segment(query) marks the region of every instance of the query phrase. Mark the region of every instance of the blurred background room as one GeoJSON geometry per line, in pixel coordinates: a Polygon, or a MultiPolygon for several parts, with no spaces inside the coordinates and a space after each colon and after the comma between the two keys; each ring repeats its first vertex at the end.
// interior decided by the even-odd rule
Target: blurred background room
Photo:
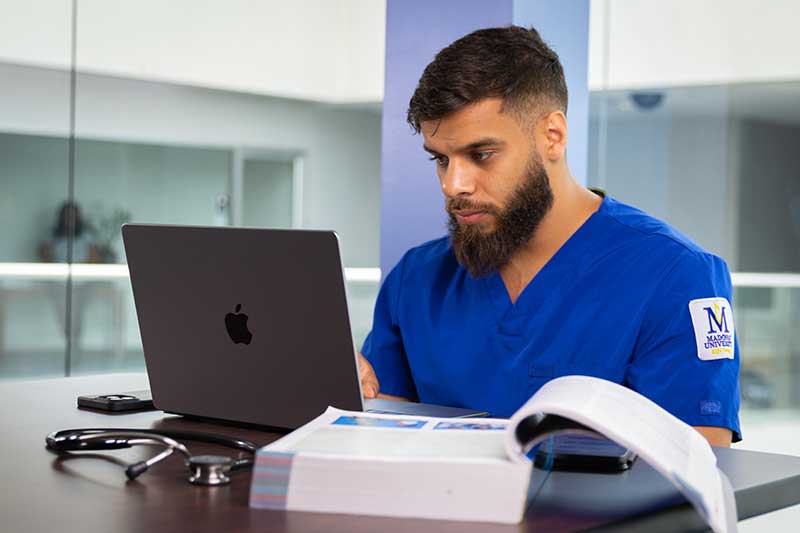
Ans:
{"type": "MultiPolygon", "coordinates": [[[[354,339],[358,348],[369,331],[380,277],[381,144],[387,6],[385,0],[216,1],[94,0],[0,0],[0,380],[11,380],[144,370],[143,355],[119,227],[126,222],[232,226],[335,229],[340,236],[354,339]]],[[[663,219],[727,261],[733,276],[736,323],[741,352],[743,448],[800,455],[800,100],[800,70],[795,33],[800,18],[795,0],[754,3],[741,0],[590,0],[588,59],[589,123],[584,182],[663,219]]],[[[743,531],[788,525],[800,518],[800,509],[793,508],[743,522],[743,531]]]]}

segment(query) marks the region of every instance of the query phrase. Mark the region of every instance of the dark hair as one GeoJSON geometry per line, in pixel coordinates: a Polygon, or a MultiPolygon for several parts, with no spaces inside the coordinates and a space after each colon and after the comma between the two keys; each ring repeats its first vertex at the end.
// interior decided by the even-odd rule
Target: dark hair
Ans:
{"type": "Polygon", "coordinates": [[[416,132],[420,133],[420,122],[436,120],[485,98],[496,97],[503,99],[503,109],[516,113],[524,120],[546,103],[566,113],[568,96],[563,68],[556,53],[545,43],[534,28],[527,29],[517,26],[477,30],[459,39],[440,51],[426,68],[410,101],[407,119],[416,132]]]}

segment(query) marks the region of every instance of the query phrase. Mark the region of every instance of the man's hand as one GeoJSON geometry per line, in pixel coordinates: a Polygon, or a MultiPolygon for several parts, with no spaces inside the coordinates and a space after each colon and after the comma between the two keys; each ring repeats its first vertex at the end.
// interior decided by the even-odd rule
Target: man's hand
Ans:
{"type": "Polygon", "coordinates": [[[366,399],[372,399],[377,397],[379,390],[379,382],[372,366],[360,352],[357,354],[359,375],[363,397],[366,399]]]}
{"type": "Polygon", "coordinates": [[[366,399],[386,399],[402,401],[409,401],[405,398],[391,395],[379,394],[379,383],[377,377],[371,364],[361,353],[357,353],[359,375],[363,397],[366,399]]]}

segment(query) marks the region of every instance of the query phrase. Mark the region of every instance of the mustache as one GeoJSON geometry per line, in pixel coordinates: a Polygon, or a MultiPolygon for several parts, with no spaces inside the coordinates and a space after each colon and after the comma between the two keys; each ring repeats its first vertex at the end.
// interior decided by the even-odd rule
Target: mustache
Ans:
{"type": "Polygon", "coordinates": [[[477,203],[466,198],[460,197],[446,199],[445,209],[451,216],[454,215],[454,211],[470,210],[481,211],[491,214],[498,214],[499,210],[493,204],[477,203]]]}

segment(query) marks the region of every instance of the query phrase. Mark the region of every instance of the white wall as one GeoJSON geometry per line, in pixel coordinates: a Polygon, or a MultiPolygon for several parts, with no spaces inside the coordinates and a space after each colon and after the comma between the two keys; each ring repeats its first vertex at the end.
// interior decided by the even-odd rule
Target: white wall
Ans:
{"type": "MultiPolygon", "coordinates": [[[[385,0],[231,0],[207,2],[192,0],[81,0],[78,4],[77,35],[77,64],[80,71],[150,80],[328,102],[376,102],[382,100],[385,20],[385,0]]],[[[70,0],[0,0],[0,62],[62,68],[70,66],[71,6],[70,0]]]]}
{"type": "Polygon", "coordinates": [[[590,89],[607,89],[719,84],[800,79],[800,62],[797,58],[797,41],[798,5],[796,0],[771,0],[765,3],[745,0],[591,0],[589,80],[590,89]]]}
{"type": "MultiPolygon", "coordinates": [[[[186,0],[159,1],[83,0],[79,2],[77,60],[82,71],[328,102],[380,102],[383,96],[385,33],[385,0],[236,0],[205,2],[186,0]]],[[[766,4],[743,0],[591,0],[589,82],[591,90],[738,83],[800,79],[800,61],[796,60],[795,28],[798,18],[796,0],[771,0],[766,4]]],[[[70,0],[0,0],[0,62],[67,68],[70,58],[70,0]]]]}
{"type": "Polygon", "coordinates": [[[29,0],[22,2],[11,0],[0,0],[0,61],[27,64],[66,68],[70,65],[71,49],[71,0],[29,0]]]}

